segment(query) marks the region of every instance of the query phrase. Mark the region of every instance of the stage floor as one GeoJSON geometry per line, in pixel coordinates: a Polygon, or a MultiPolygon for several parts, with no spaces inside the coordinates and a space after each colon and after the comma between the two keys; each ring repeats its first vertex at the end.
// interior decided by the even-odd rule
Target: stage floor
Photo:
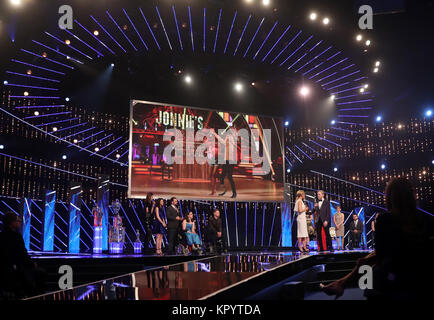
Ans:
{"type": "MultiPolygon", "coordinates": [[[[276,280],[276,275],[281,276],[285,273],[306,268],[314,263],[309,259],[331,257],[335,259],[340,256],[363,255],[370,251],[354,250],[352,251],[340,251],[320,253],[312,252],[305,254],[290,251],[284,252],[239,252],[209,257],[198,257],[194,260],[154,267],[120,276],[75,287],[71,289],[49,293],[41,296],[29,298],[39,300],[189,300],[216,299],[237,297],[250,282],[253,287],[272,285],[269,279],[276,280]]],[[[83,259],[118,258],[129,258],[140,259],[151,258],[155,256],[133,255],[118,256],[108,255],[71,255],[52,255],[57,259],[79,258],[83,259]]],[[[169,258],[185,259],[186,257],[168,256],[170,257],[160,257],[162,262],[169,258]]],[[[39,256],[39,259],[49,259],[46,257],[39,256]]]]}
{"type": "MultiPolygon", "coordinates": [[[[201,179],[181,179],[169,181],[161,179],[161,176],[149,175],[136,175],[131,184],[131,197],[144,198],[149,191],[152,191],[156,197],[169,198],[175,195],[180,198],[184,199],[207,200],[231,200],[232,192],[229,182],[225,178],[225,185],[227,189],[227,193],[223,196],[217,195],[224,190],[217,181],[217,194],[211,196],[211,186],[209,181],[205,181],[201,179]]],[[[253,200],[270,201],[283,201],[283,183],[274,182],[269,180],[264,180],[261,178],[247,178],[234,176],[234,181],[236,186],[237,194],[236,201],[249,201],[253,200]]]]}

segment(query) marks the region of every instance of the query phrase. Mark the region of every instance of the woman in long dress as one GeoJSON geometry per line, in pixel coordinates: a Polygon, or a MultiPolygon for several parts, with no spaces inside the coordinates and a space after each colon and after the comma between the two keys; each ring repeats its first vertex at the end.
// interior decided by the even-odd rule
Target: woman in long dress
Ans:
{"type": "Polygon", "coordinates": [[[156,236],[156,254],[159,255],[163,255],[162,250],[163,235],[165,234],[167,226],[167,224],[163,215],[164,200],[162,199],[158,199],[155,206],[154,211],[154,215],[153,232],[156,236]]]}
{"type": "Polygon", "coordinates": [[[344,250],[344,242],[345,228],[344,224],[345,218],[344,214],[341,211],[341,207],[337,205],[337,212],[333,217],[333,221],[335,226],[337,243],[338,250],[344,250]]]}
{"type": "Polygon", "coordinates": [[[299,246],[300,252],[310,252],[306,245],[309,240],[308,230],[307,226],[306,213],[309,209],[304,203],[305,195],[305,191],[299,190],[296,195],[296,201],[295,205],[294,210],[297,214],[297,235],[299,246]]]}
{"type": "Polygon", "coordinates": [[[201,238],[199,236],[196,232],[196,225],[193,219],[193,213],[190,211],[187,216],[186,219],[183,220],[182,225],[183,230],[186,232],[187,243],[192,246],[192,250],[199,250],[202,244],[201,238]]]}

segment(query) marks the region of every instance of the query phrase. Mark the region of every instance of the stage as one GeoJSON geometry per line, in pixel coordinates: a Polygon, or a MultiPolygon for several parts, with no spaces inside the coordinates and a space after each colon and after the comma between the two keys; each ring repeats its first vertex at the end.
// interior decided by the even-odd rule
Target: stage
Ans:
{"type": "Polygon", "coordinates": [[[337,276],[349,272],[355,264],[356,260],[366,255],[368,251],[353,251],[322,252],[312,252],[305,254],[293,251],[259,252],[233,252],[218,256],[165,256],[143,255],[68,255],[32,253],[32,257],[43,267],[51,266],[51,272],[61,265],[70,265],[74,272],[74,279],[81,278],[81,282],[92,271],[100,277],[100,280],[76,285],[71,289],[56,291],[27,299],[32,300],[58,301],[67,300],[221,300],[225,299],[262,300],[279,298],[301,299],[313,292],[318,292],[319,283],[330,283],[337,276]],[[114,276],[106,270],[116,265],[118,275],[114,276]],[[301,287],[300,282],[304,283],[301,287]]]}

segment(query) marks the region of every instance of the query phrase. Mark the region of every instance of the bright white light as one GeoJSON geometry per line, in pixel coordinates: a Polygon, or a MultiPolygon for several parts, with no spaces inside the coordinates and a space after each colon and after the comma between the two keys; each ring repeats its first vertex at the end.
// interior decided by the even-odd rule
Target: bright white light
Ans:
{"type": "Polygon", "coordinates": [[[385,170],[386,169],[386,165],[384,164],[382,164],[381,167],[382,170],[385,170]]]}
{"type": "Polygon", "coordinates": [[[264,6],[268,6],[270,4],[270,0],[263,0],[262,2],[264,6]]]}
{"type": "Polygon", "coordinates": [[[356,40],[358,41],[362,41],[363,37],[363,36],[359,34],[358,36],[357,34],[356,40]]]}
{"type": "Polygon", "coordinates": [[[3,85],[7,85],[8,83],[9,82],[5,80],[3,83],[5,84],[3,85]]]}
{"type": "Polygon", "coordinates": [[[323,23],[324,25],[328,25],[330,23],[330,19],[326,17],[326,18],[323,19],[323,23]]]}
{"type": "Polygon", "coordinates": [[[0,150],[3,150],[5,148],[3,144],[0,145],[0,150]]]}
{"type": "Polygon", "coordinates": [[[308,96],[310,92],[309,88],[305,86],[300,89],[300,94],[304,97],[308,96]]]}
{"type": "Polygon", "coordinates": [[[115,66],[114,63],[111,63],[111,67],[114,67],[115,66]]]}
{"type": "Polygon", "coordinates": [[[335,125],[336,124],[336,120],[332,120],[331,123],[331,125],[335,125]]]}
{"type": "Polygon", "coordinates": [[[425,113],[426,117],[431,117],[433,112],[432,111],[431,109],[427,110],[425,113]]]}
{"type": "Polygon", "coordinates": [[[98,152],[100,150],[97,146],[94,150],[96,151],[94,152],[98,152]]]}
{"type": "Polygon", "coordinates": [[[257,84],[254,82],[252,82],[251,85],[254,86],[257,84]]]}
{"type": "Polygon", "coordinates": [[[365,46],[370,46],[371,44],[371,40],[367,40],[365,44],[367,45],[365,46]]]}
{"type": "Polygon", "coordinates": [[[317,19],[317,14],[313,12],[313,13],[310,14],[310,20],[314,21],[315,20],[317,19]]]}
{"type": "Polygon", "coordinates": [[[96,36],[100,35],[99,34],[99,31],[98,30],[94,30],[93,34],[96,36]]]}
{"type": "Polygon", "coordinates": [[[35,111],[34,114],[35,116],[39,116],[39,112],[37,111],[35,111]]]}
{"type": "Polygon", "coordinates": [[[330,99],[334,101],[336,97],[335,95],[331,95],[330,99]]]}
{"type": "Polygon", "coordinates": [[[69,96],[68,98],[67,96],[65,99],[66,102],[69,102],[70,100],[69,96]]]}
{"type": "Polygon", "coordinates": [[[286,121],[284,125],[287,127],[288,127],[290,123],[288,122],[290,121],[286,121]]]}
{"type": "Polygon", "coordinates": [[[234,89],[238,92],[242,92],[243,90],[243,85],[240,83],[236,83],[234,87],[234,89]]]}
{"type": "Polygon", "coordinates": [[[21,3],[21,0],[10,0],[10,3],[15,6],[17,6],[21,5],[22,1],[21,3]]]}
{"type": "Polygon", "coordinates": [[[193,81],[192,80],[191,76],[187,75],[184,79],[187,84],[189,84],[193,81]]]}
{"type": "Polygon", "coordinates": [[[362,93],[366,92],[365,91],[365,88],[361,88],[360,91],[362,93]]]}
{"type": "Polygon", "coordinates": [[[53,127],[52,130],[54,132],[55,132],[59,129],[57,127],[53,127]]]}
{"type": "Polygon", "coordinates": [[[74,139],[73,141],[75,145],[76,144],[78,143],[78,139],[74,139]]]}
{"type": "Polygon", "coordinates": [[[373,71],[374,73],[378,73],[379,72],[379,68],[377,66],[373,71]]]}
{"type": "Polygon", "coordinates": [[[379,62],[378,60],[375,64],[376,67],[379,67],[381,64],[380,60],[379,62]]]}
{"type": "Polygon", "coordinates": [[[119,159],[120,158],[120,154],[116,154],[116,158],[119,159]]]}
{"type": "Polygon", "coordinates": [[[291,169],[287,169],[287,173],[290,173],[291,171],[291,169]]]}
{"type": "Polygon", "coordinates": [[[434,160],[432,160],[432,164],[434,165],[434,160]]]}
{"type": "Polygon", "coordinates": [[[24,96],[28,96],[29,94],[29,92],[25,91],[24,94],[24,96]]]}
{"type": "Polygon", "coordinates": [[[334,170],[334,172],[337,172],[338,170],[339,169],[335,167],[334,170]]]}
{"type": "Polygon", "coordinates": [[[364,87],[365,89],[369,88],[369,84],[365,84],[364,87]]]}
{"type": "Polygon", "coordinates": [[[383,116],[377,116],[376,118],[376,122],[381,122],[383,118],[381,117],[383,116]]]}
{"type": "Polygon", "coordinates": [[[66,160],[67,158],[66,154],[65,156],[64,154],[62,157],[63,160],[66,160]]]}

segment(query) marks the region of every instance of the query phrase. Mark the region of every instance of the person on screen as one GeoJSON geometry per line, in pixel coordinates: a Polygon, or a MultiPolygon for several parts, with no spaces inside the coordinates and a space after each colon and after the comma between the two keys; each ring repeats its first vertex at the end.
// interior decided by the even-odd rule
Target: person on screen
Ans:
{"type": "Polygon", "coordinates": [[[166,212],[167,218],[168,224],[167,222],[168,234],[168,249],[167,253],[170,254],[175,254],[175,250],[176,240],[180,223],[183,220],[180,214],[178,207],[178,200],[174,197],[170,199],[171,205],[168,207],[166,212]]]}
{"type": "MultiPolygon", "coordinates": [[[[225,180],[226,176],[230,183],[232,191],[232,195],[231,198],[235,199],[237,196],[236,186],[233,177],[233,173],[235,166],[235,165],[230,163],[230,154],[231,135],[227,135],[225,139],[225,140],[219,145],[224,147],[223,148],[222,153],[223,151],[225,156],[224,159],[224,164],[222,164],[222,173],[220,177],[220,183],[224,188],[224,192],[218,195],[223,197],[226,193],[226,189],[224,185],[224,178],[225,180]]],[[[235,131],[235,128],[230,129],[235,131]]],[[[235,154],[235,157],[237,157],[237,154],[235,154]]],[[[220,140],[222,140],[221,137],[220,140]]]]}
{"type": "Polygon", "coordinates": [[[167,225],[165,219],[163,215],[164,211],[164,199],[159,198],[161,199],[158,199],[154,208],[154,215],[153,232],[156,236],[156,254],[158,255],[162,255],[162,245],[163,237],[166,232],[167,225]]]}

